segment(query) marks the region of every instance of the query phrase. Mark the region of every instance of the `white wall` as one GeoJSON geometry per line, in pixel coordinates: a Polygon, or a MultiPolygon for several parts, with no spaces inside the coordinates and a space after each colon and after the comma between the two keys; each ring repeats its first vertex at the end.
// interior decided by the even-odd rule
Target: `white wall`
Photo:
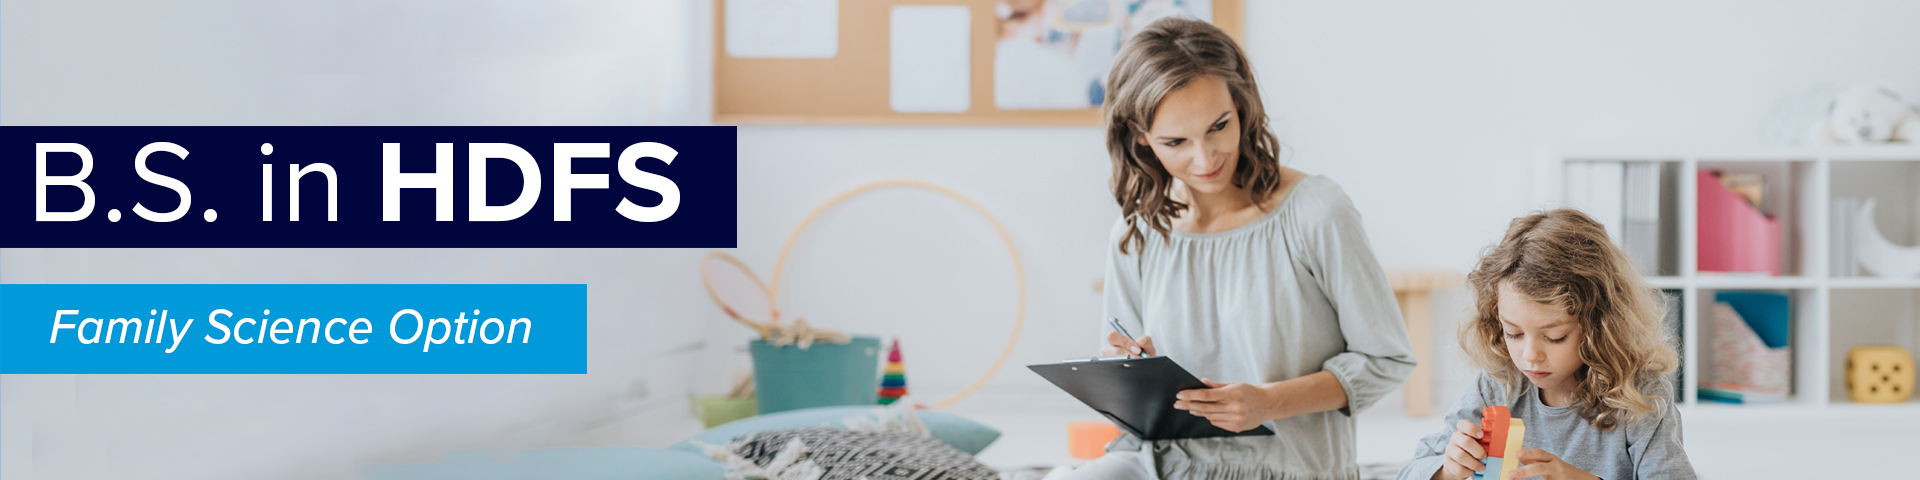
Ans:
{"type": "MultiPolygon", "coordinates": [[[[1374,249],[1385,267],[1465,269],[1512,217],[1528,210],[1531,154],[1539,147],[1571,144],[1752,143],[1777,102],[1821,85],[1884,77],[1920,91],[1920,3],[1891,1],[1671,2],[1250,2],[1246,40],[1289,165],[1339,181],[1364,214],[1374,249]]],[[[134,376],[6,377],[0,382],[0,476],[36,470],[61,479],[147,476],[170,465],[199,478],[304,478],[337,475],[350,462],[463,446],[557,442],[631,406],[632,381],[649,378],[652,399],[715,391],[744,359],[735,350],[747,335],[706,304],[693,269],[700,251],[10,251],[0,252],[0,282],[388,282],[545,281],[589,283],[594,337],[589,375],[577,377],[134,376]],[[703,367],[647,370],[637,365],[664,349],[703,343],[711,348],[682,355],[703,367]],[[17,422],[23,403],[74,406],[27,431],[17,422]]],[[[691,2],[102,2],[0,2],[0,125],[498,125],[699,124],[708,121],[711,3],[691,2]]],[[[1017,393],[1047,388],[1019,365],[1091,353],[1099,312],[1098,280],[1115,207],[1104,189],[1108,168],[1097,127],[755,127],[740,128],[740,258],[766,276],[788,231],[818,202],[869,179],[916,178],[945,184],[978,199],[1012,231],[1025,263],[1030,299],[1020,345],[987,394],[1017,393]]],[[[1014,293],[1005,252],[977,219],[941,198],[915,192],[884,192],[857,199],[822,218],[797,247],[785,276],[784,309],[821,325],[903,337],[912,389],[927,402],[953,392],[984,370],[1011,328],[1014,293]]],[[[664,426],[623,422],[639,432],[600,433],[597,442],[630,442],[664,426]]]]}
{"type": "MultiPolygon", "coordinates": [[[[0,250],[0,283],[588,283],[588,375],[0,375],[0,478],[345,478],[364,462],[425,461],[450,448],[669,443],[691,428],[684,412],[707,326],[718,322],[697,281],[698,250],[289,250],[285,249],[91,250],[0,250]]],[[[595,125],[703,123],[703,100],[692,94],[693,5],[686,2],[523,2],[417,1],[413,2],[7,1],[0,3],[0,125],[595,125]]]]}
{"type": "MultiPolygon", "coordinates": [[[[1920,91],[1920,32],[1907,19],[1920,18],[1920,5],[1912,2],[1248,2],[1246,21],[1248,50],[1289,166],[1339,181],[1362,212],[1376,254],[1388,269],[1438,268],[1465,271],[1511,219],[1531,209],[1531,161],[1541,147],[1576,145],[1760,144],[1762,123],[1778,103],[1820,87],[1883,77],[1920,91]]],[[[1034,296],[1029,328],[1014,362],[1037,362],[1090,353],[1099,315],[1098,296],[1089,288],[1101,275],[1105,235],[1118,210],[1104,191],[1108,170],[1099,128],[741,127],[742,193],[741,255],[769,270],[785,233],[811,205],[864,179],[900,176],[935,180],[978,195],[1009,219],[1031,262],[1046,262],[1027,277],[1034,296]]],[[[913,353],[933,349],[935,358],[974,358],[994,352],[1002,330],[984,328],[972,335],[930,327],[892,327],[925,340],[909,343],[909,383],[930,394],[954,392],[983,364],[914,364],[913,353]]],[[[843,295],[926,296],[840,321],[850,325],[899,324],[891,312],[959,309],[986,322],[1003,322],[998,310],[971,303],[985,292],[929,293],[918,285],[892,284],[875,291],[846,288],[843,295]]],[[[913,263],[927,250],[953,249],[984,259],[964,274],[991,280],[997,264],[992,243],[970,240],[883,247],[826,245],[807,252],[822,258],[884,258],[913,263]]],[[[848,210],[847,236],[876,235],[890,229],[921,232],[969,218],[960,213],[913,220],[848,210]]],[[[868,270],[807,273],[827,286],[873,281],[868,270]]],[[[1043,381],[1015,366],[993,385],[1006,388],[1046,388],[1043,381]]],[[[1435,351],[1452,352],[1451,330],[1441,332],[1435,351]]],[[[1451,402],[1454,383],[1442,378],[1441,400],[1451,402]]],[[[1465,307],[1464,298],[1441,303],[1465,307]]]]}
{"type": "Polygon", "coordinates": [[[676,0],[519,2],[458,0],[270,2],[199,0],[10,0],[0,5],[6,29],[0,33],[7,68],[0,71],[0,123],[11,125],[602,125],[698,122],[705,102],[689,93],[702,78],[690,75],[696,38],[688,34],[695,5],[676,0]]]}

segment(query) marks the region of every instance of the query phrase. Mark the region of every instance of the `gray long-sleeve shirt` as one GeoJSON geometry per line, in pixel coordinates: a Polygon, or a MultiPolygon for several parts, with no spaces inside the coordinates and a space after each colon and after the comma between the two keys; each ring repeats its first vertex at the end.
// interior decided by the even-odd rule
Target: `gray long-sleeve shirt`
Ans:
{"type": "Polygon", "coordinates": [[[1673,389],[1667,380],[1640,382],[1641,390],[1663,401],[1656,413],[1634,422],[1623,423],[1610,430],[1602,430],[1589,424],[1573,406],[1550,407],[1542,403],[1535,387],[1526,383],[1515,397],[1496,380],[1483,374],[1474,388],[1465,394],[1445,419],[1443,431],[1423,438],[1415,452],[1415,458],[1398,473],[1398,480],[1428,480],[1442,467],[1446,445],[1462,418],[1479,424],[1484,406],[1507,405],[1512,418],[1521,419],[1526,426],[1521,449],[1541,449],[1582,470],[1607,480],[1656,479],[1690,480],[1697,478],[1683,447],[1680,415],[1671,401],[1673,389]]]}
{"type": "Polygon", "coordinates": [[[1125,435],[1108,449],[1148,452],[1160,477],[1172,479],[1230,479],[1357,478],[1354,415],[1403,383],[1415,365],[1405,327],[1390,286],[1370,249],[1358,213],[1342,190],[1326,177],[1312,176],[1301,180],[1273,210],[1248,225],[1218,233],[1173,232],[1167,240],[1141,224],[1147,242],[1129,255],[1116,247],[1127,226],[1124,219],[1113,227],[1106,278],[1105,313],[1137,335],[1151,335],[1158,353],[1172,358],[1195,375],[1219,381],[1261,384],[1291,379],[1326,370],[1336,377],[1348,397],[1347,408],[1296,416],[1265,423],[1278,435],[1145,442],[1125,435]]]}

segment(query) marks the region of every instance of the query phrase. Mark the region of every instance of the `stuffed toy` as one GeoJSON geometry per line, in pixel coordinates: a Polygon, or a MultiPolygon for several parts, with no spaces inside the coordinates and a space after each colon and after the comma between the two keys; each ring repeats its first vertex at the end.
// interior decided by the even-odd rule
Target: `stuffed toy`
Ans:
{"type": "Polygon", "coordinates": [[[1866,143],[1909,142],[1920,138],[1920,107],[1887,81],[1874,81],[1848,89],[1836,97],[1826,118],[1814,125],[1811,134],[1816,143],[1862,144],[1866,143]]]}

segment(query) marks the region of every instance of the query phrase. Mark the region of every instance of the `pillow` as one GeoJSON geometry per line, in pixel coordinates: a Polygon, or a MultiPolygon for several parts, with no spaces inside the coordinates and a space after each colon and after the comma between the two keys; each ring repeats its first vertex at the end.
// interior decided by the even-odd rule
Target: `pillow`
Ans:
{"type": "Polygon", "coordinates": [[[974,460],[972,456],[932,438],[912,433],[851,431],[825,427],[761,432],[737,439],[723,447],[711,448],[714,458],[726,461],[728,478],[816,478],[820,480],[999,480],[999,473],[974,460]]]}
{"type": "MultiPolygon", "coordinates": [[[[705,454],[694,442],[715,445],[724,445],[736,438],[765,431],[823,426],[845,428],[845,419],[874,417],[885,411],[886,407],[876,406],[835,406],[786,411],[742,419],[715,427],[668,447],[691,453],[705,454]]],[[[935,439],[970,455],[979,453],[999,437],[1001,433],[992,428],[956,415],[932,411],[917,411],[916,414],[935,439]]]]}

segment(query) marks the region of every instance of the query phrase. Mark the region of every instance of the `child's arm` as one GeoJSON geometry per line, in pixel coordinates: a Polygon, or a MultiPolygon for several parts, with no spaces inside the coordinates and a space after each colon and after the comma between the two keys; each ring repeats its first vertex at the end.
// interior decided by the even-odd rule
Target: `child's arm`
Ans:
{"type": "MultiPolygon", "coordinates": [[[[1414,458],[1398,472],[1397,480],[1425,480],[1439,478],[1447,461],[1448,446],[1456,433],[1461,431],[1460,423],[1464,421],[1479,426],[1482,409],[1494,403],[1489,400],[1503,395],[1498,383],[1483,375],[1476,383],[1476,387],[1466,392],[1443,420],[1445,427],[1439,432],[1422,438],[1416,448],[1414,458]]],[[[1473,465],[1469,462],[1463,462],[1462,466],[1470,469],[1481,465],[1473,465]]],[[[1482,451],[1474,460],[1478,461],[1486,457],[1482,451]]],[[[1475,443],[1468,451],[1479,448],[1475,443]]]]}

